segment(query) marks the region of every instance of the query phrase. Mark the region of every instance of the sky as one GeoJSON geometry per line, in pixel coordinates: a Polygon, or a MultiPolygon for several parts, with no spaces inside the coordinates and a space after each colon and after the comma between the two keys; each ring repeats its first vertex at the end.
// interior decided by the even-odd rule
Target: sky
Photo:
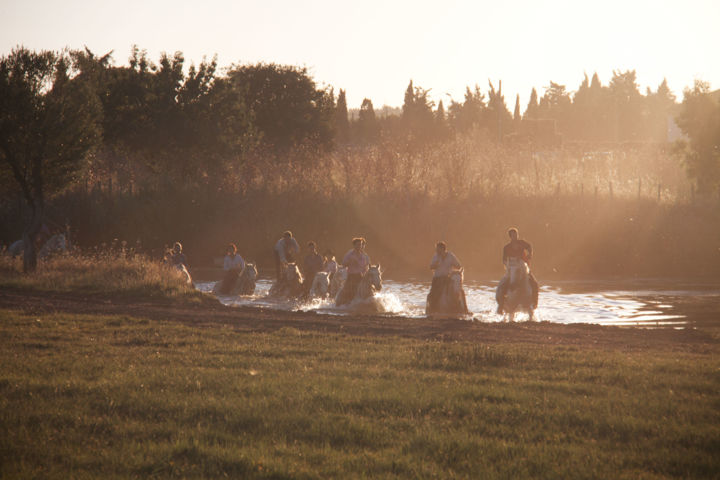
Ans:
{"type": "Polygon", "coordinates": [[[586,73],[590,78],[596,71],[605,86],[615,71],[636,70],[641,92],[656,87],[666,78],[671,89],[682,100],[682,91],[697,79],[710,83],[712,89],[720,89],[720,0],[606,0],[602,1],[562,0],[551,2],[536,0],[473,1],[375,0],[352,2],[333,0],[203,0],[128,0],[121,2],[98,0],[0,0],[0,55],[5,56],[20,44],[33,50],[87,47],[98,55],[112,51],[116,65],[127,65],[133,44],[146,51],[154,62],[163,53],[183,52],[187,65],[217,55],[219,67],[260,62],[270,62],[306,67],[318,84],[346,90],[348,108],[358,108],[365,97],[371,99],[376,109],[384,105],[401,106],[409,81],[428,91],[435,102],[462,101],[466,87],[477,85],[486,94],[491,80],[497,90],[500,80],[508,108],[512,111],[518,94],[523,112],[533,86],[541,96],[551,81],[564,85],[572,92],[577,89],[586,73]]]}

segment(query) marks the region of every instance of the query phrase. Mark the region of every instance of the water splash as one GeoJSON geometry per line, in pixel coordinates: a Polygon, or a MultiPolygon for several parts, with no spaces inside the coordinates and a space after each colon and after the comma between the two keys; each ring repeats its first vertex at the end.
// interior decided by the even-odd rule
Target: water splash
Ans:
{"type": "MultiPolygon", "coordinates": [[[[583,323],[623,326],[684,326],[688,319],[674,310],[678,298],[698,298],[703,305],[713,303],[720,306],[720,292],[713,290],[703,292],[676,290],[617,290],[574,292],[565,292],[559,287],[543,286],[540,293],[540,304],[535,313],[535,320],[566,324],[583,323]]],[[[383,291],[378,294],[370,304],[352,304],[337,308],[331,299],[317,299],[301,302],[269,298],[267,294],[272,282],[266,279],[258,281],[255,295],[240,297],[218,296],[223,304],[234,306],[252,306],[290,311],[315,311],[322,314],[343,315],[363,313],[389,315],[415,318],[424,317],[426,296],[429,290],[429,282],[400,282],[389,280],[384,281],[383,291]]],[[[495,285],[467,282],[465,288],[468,305],[472,315],[466,318],[484,322],[503,322],[505,318],[495,313],[495,285]]],[[[199,290],[211,292],[214,282],[197,283],[199,290]]],[[[521,322],[527,319],[527,315],[520,314],[514,319],[521,322]]]]}

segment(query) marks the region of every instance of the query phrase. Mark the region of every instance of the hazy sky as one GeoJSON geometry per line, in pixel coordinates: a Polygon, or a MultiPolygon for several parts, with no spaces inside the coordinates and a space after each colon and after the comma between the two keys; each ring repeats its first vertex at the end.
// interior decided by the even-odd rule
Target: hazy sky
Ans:
{"type": "Polygon", "coordinates": [[[497,0],[492,2],[449,0],[438,2],[417,0],[348,2],[325,0],[200,1],[128,0],[120,3],[100,0],[0,0],[0,55],[6,55],[18,44],[33,49],[89,48],[99,55],[114,49],[115,64],[126,65],[133,43],[146,50],[155,62],[161,52],[183,51],[188,64],[217,54],[220,66],[261,61],[306,66],[318,83],[346,89],[349,108],[358,108],[364,97],[370,98],[377,109],[384,104],[400,106],[409,80],[430,91],[434,100],[462,100],[465,88],[477,84],[486,93],[489,81],[502,80],[506,102],[512,112],[518,92],[523,112],[533,86],[541,96],[551,80],[574,92],[586,74],[598,73],[603,84],[608,84],[614,70],[636,69],[642,93],[648,85],[655,89],[665,76],[677,96],[697,78],[710,82],[713,89],[720,88],[720,0],[624,0],[586,1],[497,0]]]}

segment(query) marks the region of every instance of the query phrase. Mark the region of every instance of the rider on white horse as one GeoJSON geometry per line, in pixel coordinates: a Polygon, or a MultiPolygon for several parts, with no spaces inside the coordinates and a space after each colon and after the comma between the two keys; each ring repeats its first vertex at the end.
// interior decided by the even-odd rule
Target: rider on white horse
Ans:
{"type": "Polygon", "coordinates": [[[284,266],[295,261],[295,257],[299,252],[300,248],[296,240],[293,236],[292,232],[288,231],[285,231],[281,239],[274,245],[274,255],[276,263],[276,272],[277,280],[279,281],[283,278],[284,266]]]}
{"type": "Polygon", "coordinates": [[[353,238],[353,249],[347,252],[343,259],[343,265],[347,267],[347,279],[337,296],[336,305],[340,306],[351,302],[355,296],[358,287],[363,277],[368,270],[370,265],[370,258],[364,251],[366,243],[365,239],[361,237],[353,238]]]}
{"type": "Polygon", "coordinates": [[[447,251],[447,244],[443,241],[436,243],[436,252],[431,260],[430,269],[434,271],[430,292],[427,299],[428,303],[428,311],[433,312],[437,310],[437,303],[444,290],[448,287],[450,273],[454,270],[463,268],[456,256],[451,252],[447,251]]]}
{"type": "MultiPolygon", "coordinates": [[[[511,241],[503,247],[503,264],[507,265],[508,258],[519,258],[529,265],[532,258],[533,252],[531,244],[524,240],[518,238],[518,229],[513,227],[507,231],[511,241]]],[[[496,293],[496,298],[498,305],[497,314],[504,314],[503,305],[510,278],[508,269],[505,274],[498,285],[496,293]]],[[[532,310],[537,307],[539,286],[532,273],[529,273],[529,281],[531,286],[533,298],[532,310]]]]}
{"type": "Polygon", "coordinates": [[[245,267],[245,263],[243,259],[237,252],[236,244],[230,243],[227,247],[223,265],[224,274],[223,278],[218,286],[218,293],[225,294],[229,293],[233,290],[238,279],[241,273],[245,267]]]}

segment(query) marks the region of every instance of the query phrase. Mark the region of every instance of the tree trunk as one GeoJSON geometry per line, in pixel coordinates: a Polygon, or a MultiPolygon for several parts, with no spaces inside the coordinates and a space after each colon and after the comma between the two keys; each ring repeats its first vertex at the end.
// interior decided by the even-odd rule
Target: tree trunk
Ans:
{"type": "Polygon", "coordinates": [[[37,250],[35,244],[36,238],[42,227],[43,210],[42,205],[32,205],[32,217],[30,223],[26,228],[23,234],[24,253],[23,260],[23,271],[26,273],[35,272],[37,265],[37,250]]]}

